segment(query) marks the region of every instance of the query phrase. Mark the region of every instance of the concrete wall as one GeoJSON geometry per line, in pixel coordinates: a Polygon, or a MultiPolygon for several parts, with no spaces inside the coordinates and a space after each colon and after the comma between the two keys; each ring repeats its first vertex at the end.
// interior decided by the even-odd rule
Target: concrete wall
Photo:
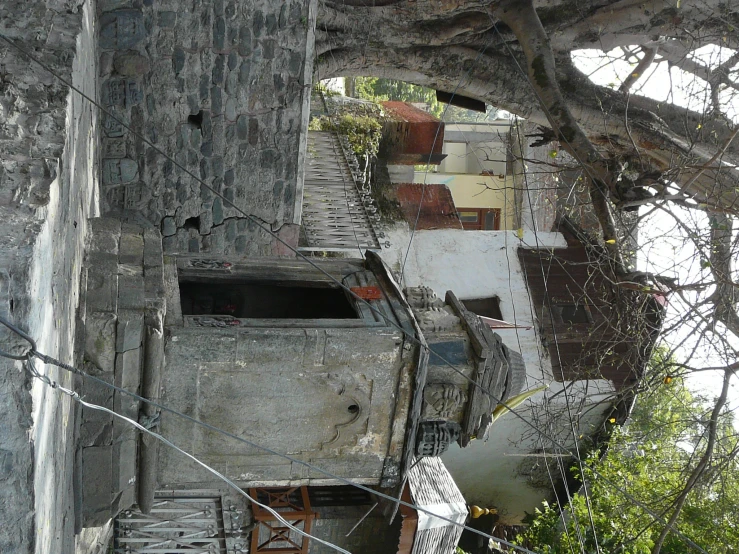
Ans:
{"type": "MultiPolygon", "coordinates": [[[[316,2],[253,0],[166,0],[142,3],[131,0],[104,0],[100,2],[100,32],[101,100],[109,110],[195,175],[291,244],[297,245],[302,197],[302,165],[305,153],[316,2]]],[[[201,252],[273,255],[284,253],[276,241],[228,204],[200,186],[196,180],[125,129],[112,118],[104,118],[102,174],[104,210],[136,209],[161,228],[166,252],[201,252]]]]}
{"type": "Polygon", "coordinates": [[[507,137],[510,126],[510,120],[500,120],[495,122],[474,124],[470,123],[447,123],[445,127],[445,139],[443,153],[447,154],[447,158],[443,160],[438,169],[442,173],[466,173],[479,175],[482,171],[488,171],[497,175],[506,174],[507,146],[507,137]]]}
{"type": "MultiPolygon", "coordinates": [[[[75,312],[78,304],[79,277],[88,216],[95,214],[97,115],[90,105],[59,82],[55,78],[4,43],[0,47],[0,77],[4,89],[0,100],[0,236],[0,312],[35,338],[40,351],[70,363],[80,362],[74,359],[75,312]]],[[[37,381],[31,382],[19,364],[0,358],[0,502],[0,552],[73,552],[75,548],[72,486],[74,410],[69,399],[37,381]]],[[[96,61],[93,54],[94,14],[88,3],[74,4],[53,0],[43,3],[35,2],[19,7],[17,2],[0,2],[2,33],[41,57],[47,64],[90,96],[96,96],[96,61]]],[[[68,373],[39,364],[39,368],[67,387],[73,382],[68,373]]],[[[12,345],[13,337],[0,330],[2,349],[12,345]]]]}
{"type": "MultiPolygon", "coordinates": [[[[281,453],[286,453],[344,477],[370,484],[379,484],[390,444],[396,408],[396,394],[401,373],[409,370],[401,361],[402,343],[400,334],[391,328],[289,328],[217,329],[198,327],[169,327],[166,345],[166,370],[163,379],[163,402],[168,406],[281,453]]],[[[298,484],[321,484],[328,478],[322,473],[228,439],[166,413],[162,417],[162,431],[165,436],[178,437],[181,446],[243,486],[298,484]]],[[[200,468],[171,450],[161,450],[159,483],[165,487],[205,487],[214,480],[200,468]]]]}
{"type": "MultiPolygon", "coordinates": [[[[465,450],[454,445],[441,457],[468,502],[484,506],[497,506],[503,523],[516,523],[545,499],[552,497],[552,486],[547,469],[553,470],[552,479],[561,480],[560,469],[556,464],[561,458],[541,457],[553,453],[552,443],[533,428],[538,428],[569,447],[573,444],[573,428],[570,424],[570,410],[574,418],[574,434],[588,437],[603,420],[603,413],[609,405],[599,403],[614,390],[610,382],[599,380],[570,383],[565,394],[562,384],[553,382],[552,365],[538,337],[538,327],[516,251],[518,247],[549,248],[565,246],[564,238],[558,233],[525,233],[521,241],[513,231],[478,231],[435,230],[415,232],[405,267],[403,286],[427,285],[441,295],[452,289],[460,299],[499,296],[503,319],[527,328],[496,330],[505,343],[522,354],[527,370],[526,390],[551,382],[551,388],[534,396],[516,411],[521,417],[509,413],[492,425],[487,442],[473,441],[465,450]],[[549,468],[547,461],[555,465],[549,468]]],[[[397,228],[388,234],[393,247],[381,253],[394,272],[400,272],[410,239],[407,229],[397,228]]],[[[568,458],[564,463],[569,467],[572,462],[568,458]]]]}
{"type": "Polygon", "coordinates": [[[456,208],[497,208],[501,210],[501,229],[514,229],[515,201],[512,177],[507,176],[503,177],[484,175],[414,172],[414,183],[443,184],[450,189],[456,208]]]}

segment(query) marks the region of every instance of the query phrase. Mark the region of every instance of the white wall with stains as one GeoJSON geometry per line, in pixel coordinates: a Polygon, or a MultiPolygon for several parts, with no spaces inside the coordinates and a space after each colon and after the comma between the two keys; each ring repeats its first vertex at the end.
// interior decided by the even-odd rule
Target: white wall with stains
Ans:
{"type": "Polygon", "coordinates": [[[461,299],[499,296],[502,315],[506,321],[517,324],[520,328],[496,330],[510,348],[520,351],[527,366],[526,390],[550,383],[549,389],[538,394],[493,424],[486,440],[476,440],[463,449],[454,444],[442,458],[468,502],[485,507],[497,506],[502,522],[516,524],[543,501],[553,497],[553,484],[562,481],[562,471],[572,466],[572,458],[561,456],[561,450],[553,442],[571,449],[575,443],[574,437],[589,437],[602,422],[609,403],[602,403],[614,389],[610,382],[602,380],[581,381],[564,384],[553,381],[551,360],[538,339],[538,328],[517,253],[518,248],[556,248],[567,247],[562,234],[525,231],[520,239],[517,231],[424,230],[411,234],[407,228],[399,226],[387,233],[392,247],[382,251],[382,256],[406,287],[424,285],[433,288],[441,298],[450,289],[461,299]]]}

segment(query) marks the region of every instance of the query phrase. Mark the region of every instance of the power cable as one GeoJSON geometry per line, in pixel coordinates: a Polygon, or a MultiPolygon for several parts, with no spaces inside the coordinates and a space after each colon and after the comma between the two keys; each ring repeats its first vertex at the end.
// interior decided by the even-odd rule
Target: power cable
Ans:
{"type": "MultiPolygon", "coordinates": [[[[584,554],[585,550],[584,539],[580,527],[579,521],[575,516],[574,508],[571,503],[572,498],[567,481],[566,469],[560,456],[556,456],[557,466],[563,482],[568,500],[568,504],[573,518],[581,552],[584,554]]],[[[504,233],[505,249],[504,247],[509,276],[511,273],[511,265],[508,250],[508,233],[504,233]]],[[[509,293],[511,297],[513,313],[514,325],[517,321],[515,306],[509,278],[509,293]]],[[[524,163],[524,175],[526,191],[529,198],[529,205],[532,212],[530,195],[526,169],[524,163]]],[[[553,489],[556,488],[549,464],[545,462],[546,471],[553,489]]],[[[562,506],[558,504],[560,514],[564,527],[565,533],[569,535],[562,506]]],[[[537,426],[541,427],[542,423],[535,409],[531,409],[532,419],[536,420],[537,426]]],[[[482,163],[475,149],[472,149],[472,154],[482,168],[482,163]]],[[[515,332],[520,352],[522,347],[517,326],[515,332]]],[[[544,390],[545,410],[549,416],[547,393],[544,390]]],[[[504,187],[504,205],[508,206],[507,199],[508,187],[504,187]]],[[[536,342],[539,359],[543,359],[538,340],[536,342]]],[[[539,437],[543,453],[547,454],[543,439],[539,437]]],[[[532,323],[536,321],[530,302],[528,307],[531,311],[532,323]]],[[[538,239],[536,225],[534,225],[533,230],[538,247],[538,239]]],[[[554,433],[550,416],[549,431],[554,433]]],[[[519,147],[522,151],[521,137],[519,132],[519,147]]],[[[463,137],[470,142],[462,130],[463,137]]],[[[509,138],[512,132],[509,127],[509,138]]],[[[528,384],[528,373],[525,378],[528,384]]]]}
{"type": "Polygon", "coordinates": [[[135,136],[184,172],[202,186],[232,206],[239,212],[261,229],[285,246],[297,256],[322,274],[344,291],[357,302],[364,305],[372,312],[384,320],[387,324],[406,336],[408,340],[436,357],[445,365],[461,376],[474,386],[478,388],[529,426],[535,430],[541,432],[517,412],[515,408],[510,407],[501,399],[497,397],[459,369],[443,356],[427,345],[417,337],[406,330],[384,313],[367,301],[359,296],[352,290],[280,237],[268,227],[263,225],[257,218],[247,213],[234,203],[168,155],[143,135],[130,127],[127,123],[113,114],[61,76],[46,64],[35,57],[0,33],[0,39],[6,42],[43,68],[65,85],[96,107],[104,114],[110,117],[120,124],[135,136]]]}
{"type": "MultiPolygon", "coordinates": [[[[578,441],[578,434],[575,427],[569,396],[567,392],[567,387],[563,387],[563,391],[567,413],[572,434],[576,457],[581,474],[583,477],[583,487],[590,524],[593,534],[596,550],[600,553],[600,547],[598,543],[596,528],[593,516],[592,504],[588,488],[585,477],[584,466],[581,458],[581,454],[578,441]]],[[[557,338],[556,325],[552,319],[551,326],[560,371],[563,383],[566,382],[559,344],[557,338]]],[[[551,298],[549,293],[547,276],[545,272],[542,257],[538,256],[544,287],[545,297],[548,304],[549,312],[553,314],[551,298]]],[[[526,172],[524,170],[525,192],[528,200],[529,208],[533,215],[533,206],[526,172]]],[[[534,236],[537,249],[540,249],[538,234],[535,224],[534,226],[534,236]]],[[[522,148],[521,140],[521,134],[517,133],[519,144],[519,148],[522,148]]]]}
{"type": "MultiPolygon", "coordinates": [[[[100,104],[62,77],[46,64],[0,33],[0,40],[4,41],[50,73],[55,78],[95,106],[102,112],[120,124],[135,136],[188,175],[201,185],[214,194],[224,200],[257,226],[285,246],[297,256],[323,274],[327,276],[329,280],[343,289],[358,302],[364,304],[374,313],[379,315],[391,326],[395,328],[404,335],[412,342],[435,356],[454,371],[462,376],[474,386],[479,388],[499,404],[507,409],[524,423],[565,451],[571,454],[570,450],[558,442],[552,437],[521,416],[516,409],[511,408],[505,403],[461,371],[445,358],[423,343],[416,337],[407,332],[383,313],[341,283],[335,278],[281,238],[268,227],[264,226],[260,221],[237,206],[222,194],[211,187],[205,182],[165,153],[143,135],[134,130],[126,123],[104,108],[100,104]]],[[[705,550],[686,537],[672,526],[671,529],[690,544],[705,554],[705,550]]],[[[630,499],[640,505],[651,514],[660,521],[664,521],[661,517],[650,510],[631,495],[630,499]]],[[[395,502],[404,504],[401,500],[391,498],[395,502]]],[[[483,534],[469,527],[468,529],[478,534],[483,534]]],[[[606,482],[610,482],[602,476],[599,476],[606,482]]],[[[111,385],[102,381],[103,386],[111,385]]],[[[629,497],[627,491],[621,492],[629,497]]],[[[130,395],[129,391],[120,391],[130,395]]],[[[197,422],[202,425],[208,425],[202,422],[197,422]]],[[[239,440],[246,440],[231,436],[239,440]]],[[[572,455],[575,460],[580,459],[572,455]]],[[[612,486],[617,487],[617,485],[611,483],[612,486]]],[[[361,488],[361,485],[353,484],[357,486],[361,488]]]]}
{"type": "MultiPolygon", "coordinates": [[[[501,541],[517,550],[531,554],[537,554],[467,526],[462,525],[452,520],[436,514],[424,508],[411,504],[336,475],[302,460],[297,459],[287,454],[283,454],[207,423],[129,391],[82,371],[75,367],[38,352],[35,341],[28,335],[17,327],[0,316],[0,324],[4,325],[29,343],[30,347],[23,355],[12,355],[0,349],[0,355],[15,360],[23,361],[35,356],[45,363],[57,366],[83,378],[91,380],[105,387],[129,396],[135,399],[187,420],[197,425],[235,440],[242,443],[317,471],[331,478],[343,483],[360,489],[398,504],[413,508],[468,530],[483,537],[501,541]]],[[[619,490],[628,498],[658,520],[664,522],[662,517],[608,479],[599,474],[602,479],[611,486],[619,490]]],[[[523,421],[549,439],[557,446],[574,457],[567,448],[523,419],[523,421]]],[[[704,554],[708,554],[704,549],[675,529],[676,533],[693,546],[704,554]]]]}
{"type": "MultiPolygon", "coordinates": [[[[139,430],[160,441],[187,457],[224,482],[248,500],[271,513],[277,520],[302,536],[320,543],[344,554],[351,554],[350,552],[330,542],[310,534],[300,529],[289,522],[275,509],[258,501],[221,473],[179,447],[171,441],[134,420],[105,407],[83,400],[76,391],[65,388],[37,370],[33,362],[33,358],[29,357],[25,360],[29,373],[51,388],[56,389],[67,395],[74,401],[87,408],[107,413],[133,426],[139,430]]],[[[254,532],[258,532],[255,528],[254,532]]]]}
{"type": "MultiPolygon", "coordinates": [[[[499,37],[503,42],[509,54],[513,60],[517,68],[526,79],[537,98],[542,108],[547,115],[550,122],[555,121],[548,109],[530,80],[527,74],[521,66],[507,41],[503,38],[501,33],[492,17],[492,14],[488,12],[488,16],[495,30],[499,37]]],[[[573,156],[588,175],[591,180],[595,180],[589,168],[579,157],[576,151],[569,142],[565,136],[558,132],[560,129],[555,129],[565,142],[570,146],[573,156]]],[[[586,494],[586,499],[588,499],[588,512],[596,544],[596,548],[600,551],[595,534],[595,527],[589,500],[587,494],[587,488],[585,488],[586,494]]],[[[704,552],[705,551],[677,530],[674,526],[670,526],[670,531],[674,532],[684,540],[704,552]]],[[[574,457],[582,469],[583,462],[579,455],[579,449],[575,435],[575,445],[578,450],[578,456],[574,457]]],[[[663,518],[652,513],[654,518],[664,522],[663,518]]],[[[557,344],[557,351],[559,356],[559,347],[557,344]]],[[[604,477],[594,470],[601,478],[604,477]]],[[[572,417],[569,422],[573,425],[572,417]]],[[[542,272],[543,270],[543,262],[542,264],[542,272]]],[[[567,397],[565,392],[565,399],[567,397]]]]}
{"type": "MultiPolygon", "coordinates": [[[[143,397],[83,371],[75,367],[38,352],[34,340],[17,327],[0,316],[0,322],[27,341],[31,345],[24,355],[18,356],[0,350],[0,356],[29,363],[28,368],[31,374],[53,388],[58,388],[78,401],[86,404],[76,392],[65,389],[47,376],[37,371],[33,362],[34,357],[47,364],[54,365],[81,377],[95,382],[114,391],[127,395],[140,402],[144,402],[154,407],[187,420],[197,425],[242,443],[321,473],[326,476],[379,497],[424,513],[489,539],[500,540],[508,546],[526,554],[538,554],[532,551],[462,524],[445,516],[437,514],[427,508],[403,501],[320,468],[310,463],[261,445],[166,406],[156,401],[143,397]]],[[[103,407],[92,404],[90,407],[108,412],[135,425],[139,429],[150,431],[132,420],[103,407]]],[[[148,433],[175,448],[179,449],[154,432],[148,433]]],[[[207,469],[206,465],[191,455],[179,450],[207,469]]],[[[225,480],[227,479],[214,470],[210,472],[225,480]]],[[[232,486],[239,487],[229,481],[225,481],[232,486]]]]}
{"type": "Polygon", "coordinates": [[[433,150],[437,142],[438,138],[444,119],[453,99],[464,80],[471,75],[472,71],[480,58],[483,55],[489,44],[489,42],[482,47],[467,72],[462,76],[451,94],[449,101],[443,111],[441,116],[441,120],[437,126],[427,164],[421,189],[421,195],[415,220],[401,268],[400,277],[400,282],[401,286],[405,276],[405,268],[415,234],[420,218],[425,193],[426,189],[430,163],[433,155],[433,150]]]}

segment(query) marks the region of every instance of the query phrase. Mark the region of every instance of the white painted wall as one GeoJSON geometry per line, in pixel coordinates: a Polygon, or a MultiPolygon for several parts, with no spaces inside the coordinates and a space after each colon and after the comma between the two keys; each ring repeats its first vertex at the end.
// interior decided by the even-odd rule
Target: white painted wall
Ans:
{"type": "MultiPolygon", "coordinates": [[[[529,400],[513,413],[508,413],[492,426],[487,441],[473,441],[465,450],[454,445],[442,458],[468,502],[485,507],[496,506],[504,523],[517,523],[544,500],[552,497],[552,488],[544,462],[555,458],[521,456],[544,449],[545,454],[554,453],[551,440],[545,439],[532,426],[537,427],[569,448],[574,443],[570,415],[575,419],[574,436],[589,436],[603,419],[603,413],[607,406],[598,403],[614,389],[608,380],[568,383],[566,395],[561,383],[553,382],[551,362],[539,341],[531,303],[516,251],[520,248],[550,248],[567,246],[559,233],[533,233],[526,231],[520,240],[514,231],[490,231],[432,230],[415,232],[404,268],[403,286],[429,285],[442,298],[447,290],[453,290],[460,299],[499,296],[503,319],[532,329],[510,329],[497,331],[509,347],[521,352],[527,368],[527,389],[551,382],[550,388],[529,400]]],[[[403,226],[387,232],[391,247],[381,254],[396,274],[400,274],[410,239],[410,231],[403,226]]],[[[554,480],[561,481],[559,470],[555,468],[554,480]]]]}

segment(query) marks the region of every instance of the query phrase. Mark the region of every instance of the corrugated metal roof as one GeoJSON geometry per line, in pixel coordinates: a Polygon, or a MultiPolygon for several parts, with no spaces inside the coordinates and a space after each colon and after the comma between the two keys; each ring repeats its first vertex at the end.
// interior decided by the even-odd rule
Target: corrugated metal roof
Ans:
{"type": "MultiPolygon", "coordinates": [[[[413,501],[418,506],[461,524],[465,523],[468,513],[464,498],[440,458],[436,457],[416,459],[412,468],[408,473],[408,483],[413,501]]],[[[412,554],[453,554],[463,530],[460,526],[435,517],[422,511],[418,511],[418,524],[412,554]]]]}

